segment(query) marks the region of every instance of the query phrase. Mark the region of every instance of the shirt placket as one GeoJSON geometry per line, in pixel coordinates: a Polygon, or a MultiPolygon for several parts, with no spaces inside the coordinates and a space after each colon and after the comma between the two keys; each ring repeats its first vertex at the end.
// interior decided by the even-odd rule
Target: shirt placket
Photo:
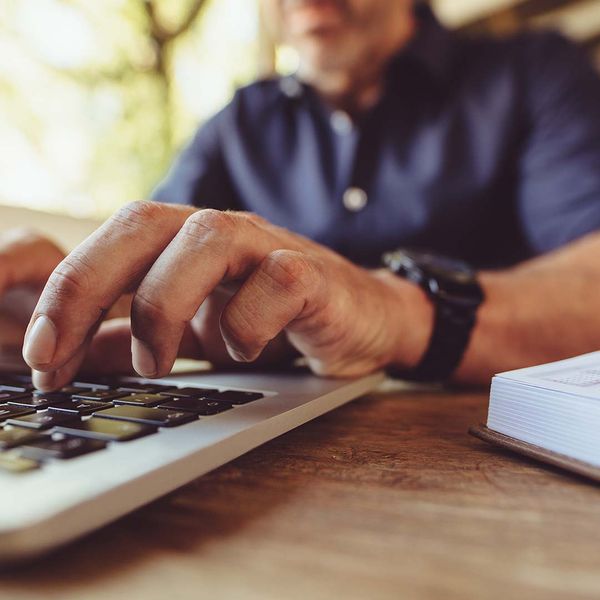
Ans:
{"type": "Polygon", "coordinates": [[[341,202],[345,209],[351,213],[358,213],[366,207],[368,200],[367,192],[356,183],[355,170],[356,159],[360,138],[360,129],[348,114],[339,110],[331,112],[329,117],[331,129],[335,137],[334,146],[335,151],[336,177],[335,196],[337,201],[341,202]]]}

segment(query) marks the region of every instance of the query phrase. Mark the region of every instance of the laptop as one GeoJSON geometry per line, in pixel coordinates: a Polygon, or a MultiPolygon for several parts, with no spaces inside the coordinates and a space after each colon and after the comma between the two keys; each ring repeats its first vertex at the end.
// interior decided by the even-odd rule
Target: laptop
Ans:
{"type": "MultiPolygon", "coordinates": [[[[23,326],[36,302],[22,290],[0,297],[0,566],[39,556],[86,534],[232,460],[250,450],[375,388],[384,379],[381,373],[354,380],[338,380],[315,377],[303,369],[263,373],[245,371],[228,373],[201,371],[181,373],[156,381],[136,378],[78,380],[58,393],[45,396],[35,392],[20,355],[23,326]]],[[[0,229],[25,223],[53,236],[69,249],[97,227],[97,223],[0,206],[0,229]]]]}
{"type": "Polygon", "coordinates": [[[86,534],[162,496],[266,442],[372,390],[384,379],[381,373],[350,381],[319,378],[299,369],[276,373],[241,372],[233,373],[199,372],[175,375],[158,380],[130,378],[75,381],[60,393],[47,395],[36,393],[28,376],[16,371],[3,370],[0,374],[0,564],[6,565],[39,556],[86,534]]]}

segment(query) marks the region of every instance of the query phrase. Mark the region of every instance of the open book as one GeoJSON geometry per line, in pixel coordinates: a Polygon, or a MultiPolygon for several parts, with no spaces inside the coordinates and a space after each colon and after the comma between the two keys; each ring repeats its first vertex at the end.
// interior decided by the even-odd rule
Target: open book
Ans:
{"type": "Polygon", "coordinates": [[[600,481],[600,351],[561,361],[495,375],[492,381],[487,426],[472,427],[470,431],[473,435],[560,467],[568,469],[600,481]]]}

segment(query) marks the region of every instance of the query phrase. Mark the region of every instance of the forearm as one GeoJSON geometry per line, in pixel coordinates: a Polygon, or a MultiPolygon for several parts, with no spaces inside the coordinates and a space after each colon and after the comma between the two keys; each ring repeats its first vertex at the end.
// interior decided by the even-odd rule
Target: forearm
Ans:
{"type": "Polygon", "coordinates": [[[600,349],[600,260],[600,235],[594,234],[560,250],[506,271],[481,273],[480,279],[485,291],[486,300],[480,309],[477,325],[464,358],[456,374],[456,381],[474,383],[486,383],[494,373],[560,359],[600,349]]]}
{"type": "MultiPolygon", "coordinates": [[[[478,312],[477,322],[467,349],[454,378],[457,383],[487,384],[495,373],[564,358],[600,349],[600,234],[593,234],[560,250],[503,271],[481,272],[479,278],[485,293],[485,300],[478,312]]],[[[423,292],[410,283],[394,284],[388,279],[389,285],[396,285],[395,293],[402,297],[404,316],[392,316],[393,327],[389,332],[402,332],[395,340],[398,349],[393,362],[394,366],[407,370],[415,366],[426,350],[433,326],[433,308],[423,292]]]]}

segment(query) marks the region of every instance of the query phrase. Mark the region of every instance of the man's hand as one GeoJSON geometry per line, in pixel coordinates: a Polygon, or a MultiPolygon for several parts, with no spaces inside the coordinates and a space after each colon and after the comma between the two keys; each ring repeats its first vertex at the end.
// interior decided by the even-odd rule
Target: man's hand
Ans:
{"type": "Polygon", "coordinates": [[[314,373],[331,376],[358,376],[392,363],[409,367],[417,362],[427,343],[432,312],[420,289],[384,272],[370,272],[360,268],[328,249],[267,222],[255,215],[140,202],[123,208],[72,253],[55,270],[44,289],[29,326],[23,356],[34,371],[35,381],[42,389],[58,388],[72,378],[80,365],[94,335],[109,308],[126,291],[134,292],[131,314],[133,366],[144,378],[168,375],[181,348],[190,345],[190,335],[198,341],[204,355],[211,355],[207,347],[209,324],[200,308],[220,322],[220,336],[230,356],[238,362],[253,362],[271,342],[285,335],[290,344],[306,357],[314,373]],[[226,286],[234,293],[218,311],[207,310],[226,286]]]}
{"type": "Polygon", "coordinates": [[[0,234],[0,297],[10,290],[18,287],[41,288],[46,282],[51,273],[64,257],[63,251],[51,241],[32,231],[25,229],[16,229],[0,234]]]}
{"type": "Polygon", "coordinates": [[[62,251],[52,242],[29,230],[15,229],[0,234],[0,360],[3,366],[17,365],[26,327],[43,286],[56,265],[65,257],[62,251]]]}
{"type": "Polygon", "coordinates": [[[53,242],[32,231],[25,229],[13,229],[0,234],[0,317],[2,328],[0,335],[0,343],[5,344],[22,342],[26,326],[41,291],[49,276],[65,255],[53,242]]]}

